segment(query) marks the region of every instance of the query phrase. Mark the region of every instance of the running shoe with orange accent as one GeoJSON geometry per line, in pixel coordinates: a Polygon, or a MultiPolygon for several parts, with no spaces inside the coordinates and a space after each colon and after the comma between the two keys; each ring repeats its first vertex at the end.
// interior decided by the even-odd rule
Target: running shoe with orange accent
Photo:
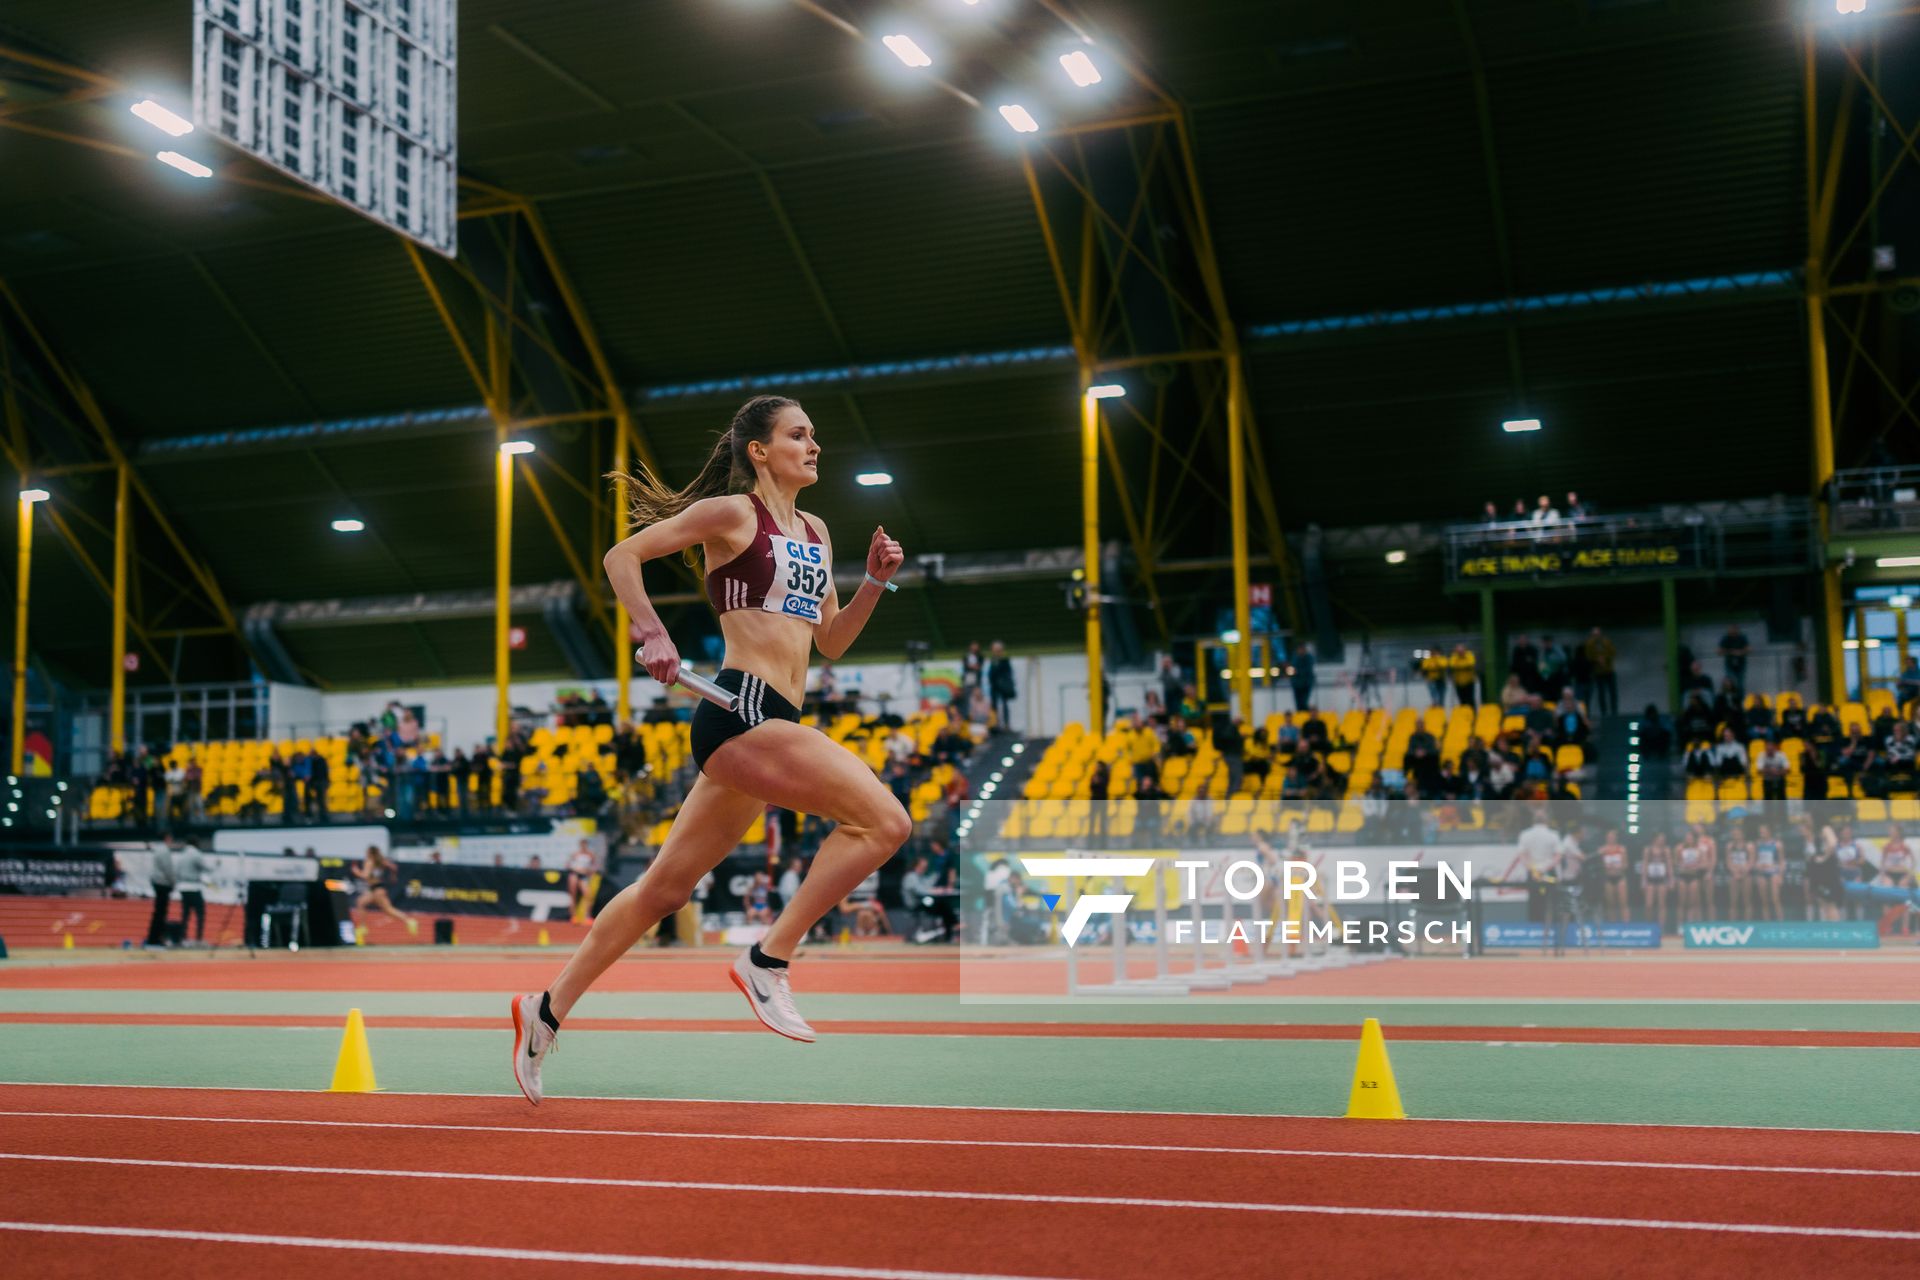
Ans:
{"type": "Polygon", "coordinates": [[[512,1063],[515,1080],[531,1104],[539,1105],[543,1096],[541,1073],[544,1058],[554,1047],[559,1032],[547,1025],[540,1015],[542,993],[514,996],[511,1007],[514,1032],[512,1063]]]}
{"type": "Polygon", "coordinates": [[[729,977],[747,998],[749,1006],[758,1020],[770,1030],[799,1042],[812,1043],[816,1038],[815,1032],[799,1013],[793,1001],[787,968],[764,968],[754,964],[749,951],[741,954],[733,964],[729,977]]]}

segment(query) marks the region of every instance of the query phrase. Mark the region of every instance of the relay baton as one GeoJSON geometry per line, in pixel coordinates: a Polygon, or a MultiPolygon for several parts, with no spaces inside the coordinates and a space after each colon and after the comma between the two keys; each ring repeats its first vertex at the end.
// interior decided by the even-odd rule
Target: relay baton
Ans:
{"type": "Polygon", "coordinates": [[[714,682],[698,674],[688,667],[681,666],[675,683],[729,712],[736,712],[739,698],[714,682]]]}

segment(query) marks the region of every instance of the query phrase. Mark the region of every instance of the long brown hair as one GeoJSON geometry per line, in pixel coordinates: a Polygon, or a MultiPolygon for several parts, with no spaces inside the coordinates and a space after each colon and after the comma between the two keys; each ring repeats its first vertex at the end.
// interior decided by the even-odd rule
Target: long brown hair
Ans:
{"type": "MultiPolygon", "coordinates": [[[[624,484],[631,524],[636,530],[672,517],[704,498],[751,491],[757,477],[746,447],[752,442],[766,443],[771,437],[775,418],[784,408],[799,406],[797,401],[783,396],[763,395],[750,398],[734,413],[730,426],[719,435],[705,463],[688,486],[675,491],[643,465],[630,474],[609,473],[619,495],[624,484]]],[[[685,554],[688,563],[698,568],[698,548],[689,548],[685,554]]]]}

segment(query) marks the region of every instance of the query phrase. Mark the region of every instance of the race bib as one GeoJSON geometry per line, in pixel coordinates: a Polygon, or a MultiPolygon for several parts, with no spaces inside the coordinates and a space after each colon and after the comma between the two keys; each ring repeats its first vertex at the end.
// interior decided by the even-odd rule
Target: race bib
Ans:
{"type": "Polygon", "coordinates": [[[831,567],[826,558],[824,544],[797,541],[781,537],[770,537],[773,560],[773,576],[763,606],[765,610],[817,623],[821,617],[821,609],[831,584],[831,567]]]}

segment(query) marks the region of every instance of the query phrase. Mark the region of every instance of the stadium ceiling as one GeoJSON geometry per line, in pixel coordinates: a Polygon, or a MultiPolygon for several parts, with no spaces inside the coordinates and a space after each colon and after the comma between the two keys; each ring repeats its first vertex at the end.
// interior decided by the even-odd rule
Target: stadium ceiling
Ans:
{"type": "MultiPolygon", "coordinates": [[[[461,0],[459,149],[467,225],[456,265],[411,254],[397,237],[225,151],[216,178],[198,183],[153,163],[150,130],[126,114],[131,92],[188,98],[191,44],[189,0],[9,0],[0,14],[0,275],[15,397],[14,440],[42,466],[99,458],[98,436],[125,450],[150,498],[139,549],[150,573],[177,586],[171,631],[146,647],[186,679],[234,675],[233,618],[253,603],[477,589],[491,581],[493,430],[449,325],[481,333],[471,282],[526,257],[527,348],[554,398],[583,405],[539,432],[553,518],[582,552],[605,543],[597,480],[613,456],[594,388],[618,388],[640,447],[676,480],[698,466],[746,376],[861,367],[875,376],[804,383],[830,472],[807,503],[839,530],[883,522],[916,550],[963,554],[1072,546],[1078,538],[1073,340],[1012,133],[990,110],[887,73],[840,25],[871,26],[878,4],[761,0],[461,0]],[[167,448],[189,438],[345,420],[367,428],[284,433],[240,449],[167,448]],[[853,472],[889,470],[891,489],[857,489],[853,472]],[[87,392],[92,412],[62,390],[50,361],[87,392]],[[343,514],[369,526],[351,539],[328,529],[343,514]]],[[[1803,308],[1787,275],[1807,254],[1797,41],[1792,5],[1735,0],[1109,1],[1070,11],[1182,102],[1280,521],[1289,529],[1465,517],[1485,498],[1576,488],[1603,505],[1805,489],[1807,466],[1803,308]],[[1552,425],[1523,443],[1496,430],[1519,407],[1552,425]],[[1696,288],[1593,293],[1684,280],[1696,288]]],[[[103,684],[102,527],[112,524],[112,474],[78,469],[58,479],[82,513],[35,582],[35,653],[64,679],[103,684]]],[[[1025,581],[883,608],[862,650],[892,657],[907,639],[1072,642],[1076,625],[1051,588],[1025,581]]],[[[487,670],[485,640],[440,623],[315,635],[299,664],[328,682],[475,677],[487,670]]],[[[515,581],[568,580],[576,567],[530,507],[516,522],[515,581]]],[[[1226,542],[1210,504],[1167,532],[1166,555],[1219,556],[1226,542]]],[[[1204,630],[1220,595],[1194,580],[1169,592],[1168,610],[1204,630]]],[[[1016,34],[1054,23],[1066,6],[1004,2],[989,20],[1016,34]]],[[[1195,474],[1226,473],[1203,449],[1195,474]]]]}

